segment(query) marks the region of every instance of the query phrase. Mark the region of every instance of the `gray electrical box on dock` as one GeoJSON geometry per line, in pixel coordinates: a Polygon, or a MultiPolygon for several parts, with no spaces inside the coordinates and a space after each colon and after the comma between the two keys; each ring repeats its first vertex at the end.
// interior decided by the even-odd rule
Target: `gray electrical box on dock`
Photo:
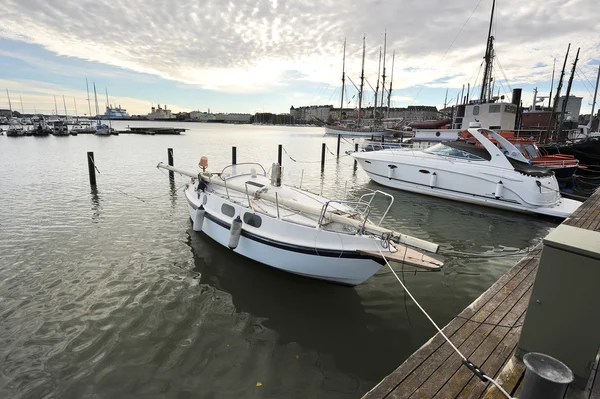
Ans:
{"type": "Polygon", "coordinates": [[[575,384],[585,388],[600,347],[600,232],[561,224],[544,239],[544,245],[530,301],[517,350],[517,355],[521,357],[527,352],[538,352],[552,356],[567,365],[575,374],[575,384]]]}

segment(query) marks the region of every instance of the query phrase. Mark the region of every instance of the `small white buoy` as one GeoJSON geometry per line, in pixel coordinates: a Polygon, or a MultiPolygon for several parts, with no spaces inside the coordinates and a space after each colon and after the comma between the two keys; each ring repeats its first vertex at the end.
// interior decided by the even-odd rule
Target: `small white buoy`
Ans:
{"type": "Polygon", "coordinates": [[[433,172],[430,177],[430,187],[432,188],[436,186],[437,180],[437,174],[434,172],[433,172]]]}
{"type": "Polygon", "coordinates": [[[198,232],[202,231],[202,227],[205,214],[205,210],[202,204],[200,206],[196,211],[195,216],[193,222],[193,230],[197,232],[198,232]]]}
{"type": "Polygon", "coordinates": [[[496,199],[498,199],[502,196],[504,187],[502,181],[499,181],[496,185],[495,192],[494,194],[496,199]]]}
{"type": "Polygon", "coordinates": [[[242,228],[242,221],[239,215],[232,222],[230,229],[229,246],[230,249],[234,249],[237,248],[241,234],[242,228]]]}
{"type": "Polygon", "coordinates": [[[391,179],[393,178],[394,172],[397,167],[396,165],[388,165],[388,179],[392,180],[391,179]]]}

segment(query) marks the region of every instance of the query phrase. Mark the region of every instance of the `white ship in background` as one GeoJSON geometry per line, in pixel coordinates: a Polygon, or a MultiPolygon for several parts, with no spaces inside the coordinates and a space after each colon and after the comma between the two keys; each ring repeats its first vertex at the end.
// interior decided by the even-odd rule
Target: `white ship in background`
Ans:
{"type": "Polygon", "coordinates": [[[124,119],[130,119],[130,115],[127,113],[126,109],[121,108],[121,106],[115,107],[111,105],[110,105],[106,107],[106,109],[105,113],[102,117],[102,119],[109,119],[113,120],[124,119]]]}

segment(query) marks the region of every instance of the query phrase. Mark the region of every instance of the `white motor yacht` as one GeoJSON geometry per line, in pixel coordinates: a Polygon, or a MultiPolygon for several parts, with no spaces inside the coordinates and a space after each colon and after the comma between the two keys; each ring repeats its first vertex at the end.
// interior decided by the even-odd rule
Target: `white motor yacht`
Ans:
{"type": "Polygon", "coordinates": [[[298,188],[281,184],[280,166],[274,163],[271,179],[260,164],[240,164],[228,166],[219,173],[196,173],[183,171],[160,163],[159,167],[189,176],[193,179],[185,190],[189,213],[195,231],[202,232],[220,244],[245,257],[284,271],[304,276],[352,286],[362,283],[375,274],[387,259],[430,270],[439,270],[443,263],[401,244],[405,244],[437,253],[438,245],[387,229],[379,225],[392,204],[393,197],[380,191],[366,194],[357,201],[331,200],[298,188]],[[379,223],[373,223],[368,219],[374,195],[383,195],[391,200],[379,223]]]}
{"type": "Polygon", "coordinates": [[[557,180],[552,170],[530,164],[516,147],[498,133],[487,129],[481,129],[480,124],[475,122],[470,124],[468,131],[482,146],[458,142],[439,143],[427,149],[391,149],[367,152],[356,152],[351,154],[359,163],[372,180],[388,187],[454,200],[509,210],[566,218],[581,205],[581,202],[561,197],[557,180]],[[488,137],[499,143],[503,150],[499,149],[488,137]]]}

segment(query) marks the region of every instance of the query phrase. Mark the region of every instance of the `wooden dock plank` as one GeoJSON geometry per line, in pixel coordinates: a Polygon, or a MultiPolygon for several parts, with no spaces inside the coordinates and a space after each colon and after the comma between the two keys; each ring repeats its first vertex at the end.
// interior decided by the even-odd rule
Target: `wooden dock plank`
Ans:
{"type": "Polygon", "coordinates": [[[595,230],[594,228],[589,228],[592,226],[597,226],[600,222],[600,188],[589,198],[568,218],[564,222],[564,224],[576,227],[585,228],[595,230]]]}
{"type": "MultiPolygon", "coordinates": [[[[509,361],[505,365],[500,373],[495,380],[508,392],[514,396],[514,393],[518,388],[522,380],[523,374],[525,370],[525,364],[513,354],[509,361]]],[[[507,399],[495,386],[491,386],[482,397],[484,399],[507,399]]]]}
{"type": "MultiPolygon", "coordinates": [[[[504,284],[500,287],[494,287],[488,300],[481,306],[481,302],[477,302],[470,306],[449,324],[457,323],[462,324],[452,334],[446,333],[455,345],[459,346],[470,337],[473,332],[481,326],[480,322],[486,321],[502,303],[531,273],[537,266],[536,255],[540,255],[537,249],[532,252],[532,255],[525,258],[515,266],[517,273],[505,279],[503,279],[504,284]]],[[[397,379],[397,389],[389,388],[388,393],[376,397],[386,397],[389,392],[389,397],[407,398],[415,392],[454,352],[450,345],[445,342],[441,336],[437,334],[442,343],[436,348],[430,349],[427,357],[421,360],[419,364],[412,366],[410,370],[405,370],[402,378],[397,379]]],[[[501,320],[497,317],[490,320],[494,322],[501,320]]],[[[483,331],[489,328],[493,326],[486,326],[483,331]]]]}
{"type": "MultiPolygon", "coordinates": [[[[511,328],[494,326],[497,324],[513,327],[524,312],[528,304],[528,297],[522,300],[523,296],[529,291],[533,283],[536,270],[532,270],[529,274],[504,300],[485,321],[486,324],[480,324],[476,330],[458,349],[472,362],[477,365],[482,364],[493,350],[499,344],[511,328]]],[[[438,369],[434,375],[415,392],[415,397],[453,398],[457,396],[465,385],[473,375],[467,368],[462,365],[462,359],[454,352],[438,369]]]]}
{"type": "MultiPolygon", "coordinates": [[[[367,399],[382,398],[386,397],[401,383],[419,366],[424,362],[435,352],[444,345],[450,348],[440,334],[436,334],[433,338],[426,343],[394,371],[363,396],[367,399]]],[[[451,336],[463,326],[467,324],[467,320],[487,305],[513,278],[521,273],[524,268],[531,267],[532,263],[538,259],[541,249],[538,248],[522,259],[502,276],[487,290],[468,307],[462,311],[459,317],[455,318],[442,329],[446,335],[451,336]]],[[[476,328],[476,323],[468,322],[474,325],[473,328],[476,328]]],[[[526,276],[520,276],[521,280],[526,276]]]]}

